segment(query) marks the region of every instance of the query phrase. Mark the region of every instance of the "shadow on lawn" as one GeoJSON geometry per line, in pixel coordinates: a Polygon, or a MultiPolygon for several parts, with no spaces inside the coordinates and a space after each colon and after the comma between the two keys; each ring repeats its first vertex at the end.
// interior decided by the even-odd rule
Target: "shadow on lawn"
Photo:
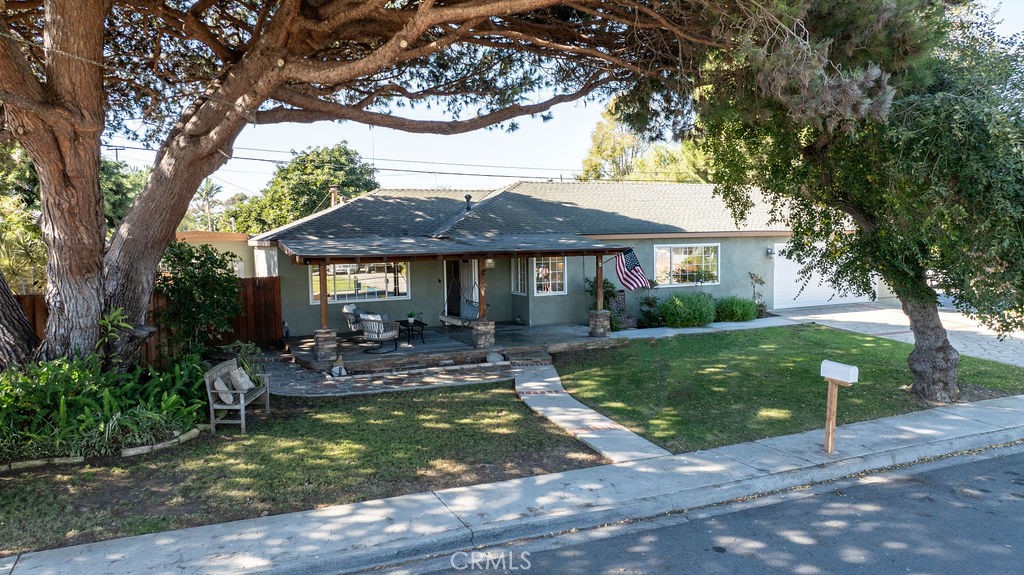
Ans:
{"type": "Polygon", "coordinates": [[[4,497],[0,499],[0,555],[205,524],[242,519],[589,466],[602,462],[599,457],[530,412],[517,398],[510,383],[354,398],[307,399],[275,398],[270,414],[258,413],[246,436],[231,427],[217,435],[203,434],[195,442],[142,458],[97,460],[84,467],[51,467],[0,476],[4,497]]]}
{"type": "Polygon", "coordinates": [[[861,382],[841,393],[839,422],[846,423],[907,412],[922,408],[902,387],[913,380],[905,364],[910,345],[815,325],[806,325],[743,331],[679,336],[658,340],[635,340],[625,348],[559,355],[555,363],[569,391],[578,399],[673,452],[691,451],[820,428],[824,421],[826,388],[819,374],[821,360],[828,359],[860,366],[861,382]]]}

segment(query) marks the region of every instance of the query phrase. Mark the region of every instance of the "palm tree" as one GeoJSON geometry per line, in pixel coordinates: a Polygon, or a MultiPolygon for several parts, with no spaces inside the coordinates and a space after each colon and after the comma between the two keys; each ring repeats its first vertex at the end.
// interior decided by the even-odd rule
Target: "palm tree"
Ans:
{"type": "Polygon", "coordinates": [[[215,198],[223,189],[219,184],[214,183],[212,179],[207,178],[198,189],[193,200],[205,214],[207,219],[208,231],[213,231],[214,229],[212,209],[219,206],[223,203],[215,198]]]}

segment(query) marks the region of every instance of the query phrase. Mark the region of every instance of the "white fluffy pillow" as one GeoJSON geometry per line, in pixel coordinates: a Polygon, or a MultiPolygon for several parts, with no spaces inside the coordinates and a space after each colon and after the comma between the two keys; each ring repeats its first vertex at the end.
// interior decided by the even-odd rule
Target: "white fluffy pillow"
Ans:
{"type": "Polygon", "coordinates": [[[254,388],[256,386],[243,368],[237,368],[230,373],[230,378],[232,386],[236,391],[246,392],[254,388]]]}
{"type": "Polygon", "coordinates": [[[380,321],[382,320],[382,316],[378,314],[364,314],[360,316],[360,320],[373,320],[380,321]]]}
{"type": "Polygon", "coordinates": [[[234,395],[230,393],[227,385],[219,376],[214,380],[213,385],[214,389],[218,392],[217,394],[221,402],[228,404],[234,403],[234,395]]]}

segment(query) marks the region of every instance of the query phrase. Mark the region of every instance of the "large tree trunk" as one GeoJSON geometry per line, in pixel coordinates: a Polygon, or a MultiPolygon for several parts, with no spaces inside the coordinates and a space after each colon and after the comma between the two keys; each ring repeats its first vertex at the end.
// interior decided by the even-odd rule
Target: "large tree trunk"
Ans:
{"type": "Polygon", "coordinates": [[[99,139],[97,135],[76,134],[54,139],[54,148],[33,155],[40,178],[42,212],[41,227],[48,250],[46,299],[49,312],[43,354],[48,357],[85,355],[93,352],[99,336],[99,320],[104,312],[102,255],[104,222],[98,170],[99,139]],[[66,148],[58,147],[66,141],[66,148]]]}
{"type": "Polygon", "coordinates": [[[908,357],[908,364],[915,377],[912,390],[916,396],[930,402],[945,403],[956,401],[961,396],[957,380],[957,370],[959,362],[959,352],[949,344],[946,331],[941,322],[935,301],[923,302],[910,298],[901,298],[903,311],[908,316],[915,339],[915,347],[908,357]]]}
{"type": "Polygon", "coordinates": [[[22,364],[31,357],[39,343],[38,339],[25,315],[24,311],[14,297],[4,276],[0,272],[0,370],[15,364],[22,364]]]}
{"type": "MultiPolygon", "coordinates": [[[[273,85],[265,85],[262,78],[273,64],[262,65],[253,65],[226,79],[209,98],[202,98],[185,113],[159,151],[150,178],[120,226],[116,230],[104,257],[106,302],[109,306],[123,309],[129,321],[139,326],[144,325],[155,282],[155,272],[167,246],[174,238],[175,231],[202,181],[228,160],[234,140],[244,127],[249,116],[272,89],[273,85]]],[[[115,352],[126,358],[136,356],[146,332],[137,330],[115,342],[115,352]]]]}
{"type": "Polygon", "coordinates": [[[108,3],[103,0],[46,0],[44,4],[46,23],[44,37],[47,83],[31,83],[33,75],[22,69],[18,78],[9,78],[12,88],[35,104],[8,107],[6,120],[30,155],[39,175],[42,213],[40,225],[48,253],[46,297],[49,315],[43,352],[47,357],[93,353],[99,334],[99,320],[104,312],[102,255],[105,224],[99,180],[100,138],[105,120],[102,61],[104,24],[108,3]]]}

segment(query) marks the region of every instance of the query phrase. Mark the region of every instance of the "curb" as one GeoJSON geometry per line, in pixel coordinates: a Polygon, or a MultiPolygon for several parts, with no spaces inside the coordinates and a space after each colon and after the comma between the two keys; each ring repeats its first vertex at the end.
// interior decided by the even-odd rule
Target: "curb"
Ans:
{"type": "MultiPolygon", "coordinates": [[[[1024,424],[1013,420],[1006,426],[928,440],[924,433],[907,443],[866,453],[850,446],[846,456],[841,450],[832,456],[817,455],[819,430],[790,436],[801,448],[814,447],[817,462],[797,457],[793,466],[777,472],[765,470],[756,454],[744,460],[744,452],[777,452],[770,443],[747,443],[748,450],[737,450],[733,446],[475,486],[446,489],[260,519],[253,519],[30,553],[0,561],[0,575],[53,575],[87,568],[91,572],[145,573],[170,571],[195,574],[361,572],[426,556],[442,556],[453,552],[525,538],[532,538],[679,513],[790,490],[805,485],[836,480],[1024,440],[1024,424]],[[541,491],[522,499],[517,492],[541,491]],[[173,545],[162,553],[157,548],[173,545]]],[[[1023,395],[1010,407],[993,406],[1006,419],[1019,417],[1023,395]]],[[[895,430],[909,423],[896,421],[895,430]]],[[[960,413],[965,420],[975,414],[960,413]]]]}
{"type": "Polygon", "coordinates": [[[1017,427],[885,451],[807,467],[713,485],[701,486],[606,506],[581,507],[573,511],[493,523],[475,529],[464,524],[452,531],[432,537],[414,537],[336,555],[315,556],[301,559],[290,558],[286,566],[269,565],[265,568],[248,570],[247,573],[271,573],[283,575],[328,571],[339,575],[372,571],[428,555],[437,557],[464,550],[501,544],[512,540],[540,538],[567,532],[591,529],[610,524],[646,520],[659,516],[691,512],[748,498],[756,498],[787,491],[810,484],[825,483],[858,475],[878,473],[893,467],[924,463],[941,456],[952,456],[980,449],[991,449],[1024,440],[1024,424],[1017,427]]]}

